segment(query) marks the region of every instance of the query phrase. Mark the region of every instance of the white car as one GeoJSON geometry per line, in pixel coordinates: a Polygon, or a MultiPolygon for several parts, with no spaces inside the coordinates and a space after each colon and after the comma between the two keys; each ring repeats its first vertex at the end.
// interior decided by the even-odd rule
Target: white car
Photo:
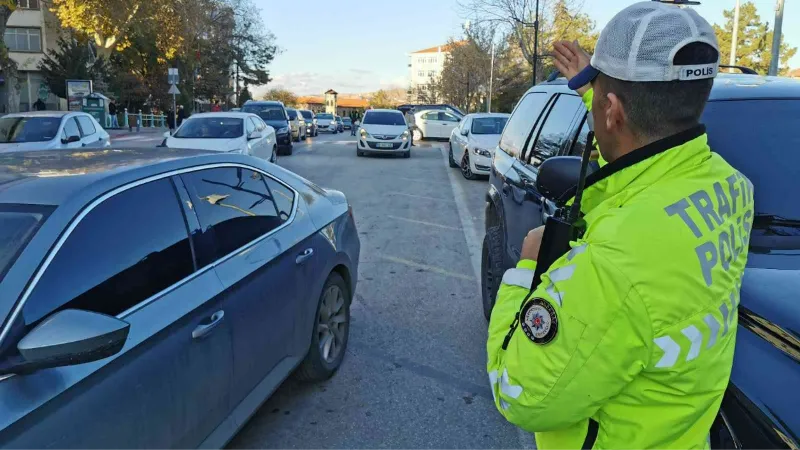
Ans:
{"type": "Polygon", "coordinates": [[[207,150],[223,152],[232,152],[259,157],[277,163],[277,144],[274,128],[268,125],[258,116],[252,113],[232,112],[213,112],[192,115],[182,123],[172,136],[167,131],[162,145],[171,148],[177,148],[207,150]]]}
{"type": "Polygon", "coordinates": [[[63,149],[85,148],[104,148],[110,146],[110,136],[91,115],[81,112],[53,111],[30,112],[9,114],[0,118],[0,153],[16,151],[63,149]]]}
{"type": "Polygon", "coordinates": [[[357,143],[357,156],[363,156],[369,153],[400,154],[405,158],[410,158],[411,147],[409,128],[401,111],[385,109],[366,110],[361,122],[359,132],[359,139],[357,143]]]}
{"type": "Polygon", "coordinates": [[[337,125],[333,114],[325,113],[316,113],[317,127],[318,131],[330,132],[334,134],[338,133],[337,125]]]}
{"type": "Polygon", "coordinates": [[[477,113],[468,115],[463,118],[459,127],[452,130],[449,142],[449,163],[451,167],[460,167],[463,176],[468,179],[474,179],[476,175],[489,175],[495,148],[498,144],[504,128],[511,114],[493,113],[477,113]]]}
{"type": "Polygon", "coordinates": [[[452,130],[458,127],[461,119],[457,116],[451,113],[441,110],[424,110],[414,113],[415,134],[414,139],[419,140],[430,138],[446,139],[450,137],[452,130]]]}
{"type": "Polygon", "coordinates": [[[307,135],[306,124],[304,116],[297,110],[292,108],[286,108],[286,111],[289,118],[289,122],[293,140],[296,142],[299,142],[306,139],[307,135]]]}

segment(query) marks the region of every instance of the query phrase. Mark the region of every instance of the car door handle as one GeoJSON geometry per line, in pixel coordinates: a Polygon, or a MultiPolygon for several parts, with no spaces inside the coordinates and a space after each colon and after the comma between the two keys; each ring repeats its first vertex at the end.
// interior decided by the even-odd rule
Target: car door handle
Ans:
{"type": "Polygon", "coordinates": [[[218,311],[208,318],[203,320],[203,322],[194,329],[192,333],[192,338],[197,339],[201,338],[207,335],[215,328],[220,324],[224,317],[224,311],[218,311]]]}
{"type": "Polygon", "coordinates": [[[312,248],[308,248],[301,253],[296,257],[296,264],[301,265],[305,263],[308,259],[312,257],[314,252],[312,248]]]}

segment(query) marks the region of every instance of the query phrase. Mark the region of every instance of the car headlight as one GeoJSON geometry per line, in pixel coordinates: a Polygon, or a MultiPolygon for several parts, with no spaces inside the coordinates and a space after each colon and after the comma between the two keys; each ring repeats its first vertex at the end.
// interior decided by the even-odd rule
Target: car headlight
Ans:
{"type": "Polygon", "coordinates": [[[474,148],[473,150],[474,154],[486,157],[491,157],[491,153],[487,150],[486,149],[474,148]]]}
{"type": "Polygon", "coordinates": [[[406,141],[408,139],[410,134],[408,130],[407,130],[403,132],[401,136],[403,141],[406,141]]]}
{"type": "Polygon", "coordinates": [[[365,129],[361,128],[360,130],[360,134],[362,139],[367,139],[365,138],[370,137],[370,135],[365,129]]]}
{"type": "Polygon", "coordinates": [[[276,130],[276,133],[279,134],[283,134],[287,132],[289,128],[289,127],[284,126],[286,127],[281,127],[276,130]]]}

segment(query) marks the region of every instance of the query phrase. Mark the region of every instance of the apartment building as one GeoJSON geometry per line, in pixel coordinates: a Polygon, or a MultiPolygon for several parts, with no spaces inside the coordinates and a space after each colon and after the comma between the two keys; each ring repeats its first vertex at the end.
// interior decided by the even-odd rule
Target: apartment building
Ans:
{"type": "Polygon", "coordinates": [[[410,61],[408,65],[410,73],[409,74],[410,83],[409,92],[414,93],[424,91],[428,85],[439,79],[442,73],[444,67],[444,63],[453,46],[462,45],[464,41],[460,41],[452,44],[445,44],[416,51],[409,54],[410,61]]]}

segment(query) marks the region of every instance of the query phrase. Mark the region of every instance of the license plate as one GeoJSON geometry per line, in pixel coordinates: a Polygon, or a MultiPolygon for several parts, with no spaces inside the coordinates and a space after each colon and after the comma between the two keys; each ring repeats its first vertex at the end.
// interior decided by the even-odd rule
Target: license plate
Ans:
{"type": "Polygon", "coordinates": [[[377,148],[393,148],[393,144],[389,143],[377,143],[377,148]]]}

